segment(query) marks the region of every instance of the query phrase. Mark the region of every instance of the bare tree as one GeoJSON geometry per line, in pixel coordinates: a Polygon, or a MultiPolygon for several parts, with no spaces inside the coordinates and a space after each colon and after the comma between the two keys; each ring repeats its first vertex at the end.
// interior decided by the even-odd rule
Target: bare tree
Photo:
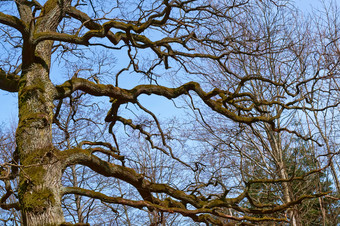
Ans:
{"type": "MultiPolygon", "coordinates": [[[[327,164],[300,174],[289,175],[283,160],[275,161],[273,167],[280,176],[260,178],[249,166],[247,171],[243,166],[247,151],[234,149],[244,141],[238,139],[236,145],[226,142],[232,151],[238,151],[239,155],[225,156],[215,152],[209,153],[200,140],[188,140],[176,121],[159,120],[156,111],[150,111],[143,99],[145,95],[158,96],[175,102],[181,96],[186,96],[194,108],[198,102],[208,109],[214,118],[222,117],[234,138],[250,128],[263,125],[266,142],[271,152],[280,152],[272,158],[284,157],[281,134],[289,134],[305,141],[319,143],[310,135],[280,120],[291,112],[321,112],[339,105],[339,98],[322,107],[316,106],[314,97],[321,88],[320,81],[338,81],[338,62],[329,65],[328,57],[339,56],[335,50],[326,52],[321,49],[339,41],[336,35],[324,43],[312,32],[306,32],[294,18],[295,10],[288,1],[260,1],[232,0],[222,1],[122,1],[105,2],[83,1],[32,1],[16,0],[1,3],[0,19],[4,52],[1,58],[0,89],[18,93],[19,122],[16,131],[16,147],[11,157],[3,162],[1,172],[6,191],[0,200],[2,209],[20,211],[23,225],[66,225],[64,211],[78,218],[72,221],[84,224],[91,215],[102,217],[107,209],[129,225],[133,214],[148,215],[150,225],[165,225],[182,216],[194,222],[218,225],[232,225],[236,223],[251,224],[270,221],[299,223],[294,208],[304,201],[329,195],[329,191],[308,192],[304,191],[292,197],[288,184],[305,178],[326,168],[327,164]],[[284,198],[281,202],[276,199],[261,200],[254,197],[254,188],[259,184],[268,188],[267,192],[276,195],[275,184],[282,185],[284,198]],[[177,72],[171,79],[181,81],[176,87],[172,86],[165,68],[177,72]],[[127,76],[134,87],[125,89],[123,82],[127,76]],[[80,96],[90,97],[89,102],[79,105],[80,96]],[[96,53],[107,54],[94,64],[96,53]],[[112,59],[122,60],[113,68],[112,59]],[[129,71],[136,73],[133,81],[128,75],[129,71]],[[214,73],[223,71],[223,76],[215,77],[214,73]],[[241,174],[234,176],[237,168],[241,169],[241,174]]],[[[200,113],[204,125],[213,131],[214,124],[208,124],[200,113]]],[[[328,90],[329,96],[340,91],[336,87],[328,90]]],[[[106,222],[94,217],[90,222],[106,222]]]]}
{"type": "MultiPolygon", "coordinates": [[[[323,26],[327,25],[326,29],[334,34],[337,25],[333,20],[323,23],[315,20],[315,30],[310,25],[303,22],[298,12],[283,9],[275,10],[268,7],[262,7],[259,11],[251,12],[245,16],[245,20],[258,22],[253,26],[241,27],[243,33],[250,35],[252,40],[261,40],[261,36],[267,38],[263,45],[269,49],[277,48],[281,51],[275,51],[255,57],[247,54],[238,54],[222,64],[208,61],[204,64],[196,63],[192,64],[191,71],[197,70],[196,74],[201,74],[201,83],[207,86],[239,93],[239,100],[232,100],[235,111],[240,115],[253,115],[253,106],[257,104],[245,97],[251,96],[257,101],[281,99],[283,101],[288,100],[289,107],[283,108],[270,102],[266,105],[257,105],[262,114],[271,117],[279,116],[274,120],[275,127],[266,122],[255,122],[248,126],[237,123],[231,123],[222,117],[214,118],[212,113],[198,102],[192,100],[194,117],[199,123],[189,137],[196,140],[206,143],[206,148],[211,150],[209,154],[215,158],[207,163],[211,168],[214,164],[217,172],[221,172],[227,161],[229,171],[233,172],[230,177],[240,179],[233,183],[228,188],[239,186],[239,182],[253,183],[249,191],[248,205],[255,207],[275,202],[289,203],[302,194],[311,194],[328,190],[337,196],[337,192],[331,190],[330,183],[336,188],[338,183],[337,174],[333,162],[338,156],[336,140],[338,136],[336,115],[338,114],[339,95],[338,78],[338,61],[330,55],[337,56],[336,46],[331,47],[335,37],[328,35],[323,26]],[[293,96],[287,87],[302,86],[293,96]],[[328,170],[333,174],[333,181],[329,182],[326,175],[328,170]],[[272,84],[284,82],[284,86],[272,84]],[[329,142],[328,138],[333,139],[332,146],[329,142]],[[328,42],[324,44],[325,36],[328,42]],[[329,45],[328,49],[322,48],[329,45]],[[326,162],[324,156],[328,156],[326,162]]],[[[311,200],[286,210],[292,225],[311,224],[336,224],[339,219],[334,217],[334,212],[330,210],[340,211],[332,205],[338,203],[331,198],[325,199],[319,197],[319,203],[311,200]]],[[[219,35],[224,39],[228,36],[229,29],[225,28],[219,35]]],[[[331,15],[327,13],[320,18],[326,18],[331,15]]],[[[217,180],[222,183],[223,177],[219,176],[217,180]]],[[[208,156],[205,149],[202,155],[208,156]]]]}

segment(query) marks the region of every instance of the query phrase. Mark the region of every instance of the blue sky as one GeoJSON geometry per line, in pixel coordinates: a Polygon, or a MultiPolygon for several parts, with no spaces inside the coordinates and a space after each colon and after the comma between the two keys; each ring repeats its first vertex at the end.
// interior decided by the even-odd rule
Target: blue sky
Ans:
{"type": "Polygon", "coordinates": [[[0,112],[0,124],[1,126],[3,122],[4,123],[7,125],[8,125],[12,122],[16,121],[17,115],[17,95],[0,90],[0,101],[1,105],[0,112]]]}

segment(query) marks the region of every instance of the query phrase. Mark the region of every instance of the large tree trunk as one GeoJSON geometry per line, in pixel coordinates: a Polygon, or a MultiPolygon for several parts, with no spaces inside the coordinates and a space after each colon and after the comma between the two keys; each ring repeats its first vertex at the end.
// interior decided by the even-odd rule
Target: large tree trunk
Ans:
{"type": "Polygon", "coordinates": [[[56,152],[52,144],[53,99],[55,94],[55,88],[51,82],[49,77],[50,63],[50,54],[53,42],[45,41],[33,47],[24,42],[23,65],[19,88],[19,123],[16,135],[17,146],[21,165],[19,187],[19,199],[22,209],[22,213],[24,225],[34,226],[37,225],[58,225],[64,221],[61,205],[61,196],[60,192],[62,171],[60,166],[60,162],[54,153],[56,152]]]}

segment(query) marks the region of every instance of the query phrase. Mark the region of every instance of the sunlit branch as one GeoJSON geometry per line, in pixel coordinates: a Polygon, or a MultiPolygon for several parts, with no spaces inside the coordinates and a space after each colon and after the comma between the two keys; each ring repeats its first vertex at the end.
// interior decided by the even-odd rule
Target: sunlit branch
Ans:
{"type": "Polygon", "coordinates": [[[156,204],[146,201],[138,201],[125,199],[121,197],[110,197],[99,192],[94,191],[76,187],[64,187],[63,190],[63,194],[75,194],[89,197],[99,199],[104,202],[109,203],[120,204],[130,206],[136,208],[142,209],[143,208],[156,209],[159,211],[173,213],[179,213],[183,215],[191,218],[197,222],[212,222],[216,224],[222,224],[222,219],[214,218],[205,214],[211,214],[221,218],[238,221],[250,221],[254,222],[273,221],[281,222],[283,221],[287,222],[287,219],[282,218],[264,217],[249,217],[247,216],[243,217],[239,217],[228,215],[223,213],[217,209],[202,208],[194,210],[172,206],[170,201],[168,200],[163,201],[158,204],[156,204]]]}
{"type": "Polygon", "coordinates": [[[124,181],[134,186],[140,193],[144,200],[152,202],[156,202],[151,193],[164,193],[178,200],[180,200],[184,203],[188,203],[197,208],[201,208],[205,207],[212,208],[221,206],[230,208],[246,197],[246,193],[245,192],[234,198],[229,198],[217,199],[206,201],[195,196],[186,194],[185,192],[174,188],[166,184],[160,184],[154,183],[148,180],[141,174],[139,174],[133,169],[104,161],[93,155],[91,150],[75,148],[60,152],[58,157],[63,160],[64,168],[71,165],[79,164],[87,166],[96,172],[107,177],[114,177],[124,181]]]}
{"type": "Polygon", "coordinates": [[[86,93],[96,96],[105,96],[112,97],[126,103],[129,102],[136,103],[138,96],[145,94],[149,95],[153,94],[165,97],[169,99],[173,99],[182,95],[186,95],[189,91],[193,91],[213,110],[237,122],[243,122],[248,124],[259,121],[267,122],[273,125],[273,120],[280,116],[278,115],[273,117],[261,116],[241,116],[234,112],[224,107],[219,99],[215,100],[211,98],[217,95],[225,95],[227,92],[216,88],[209,92],[203,91],[199,83],[194,82],[190,82],[176,88],[171,88],[155,85],[140,85],[130,90],[123,89],[109,85],[98,84],[79,78],[73,78],[61,85],[57,86],[58,94],[55,99],[63,98],[71,95],[74,91],[79,90],[83,91],[86,93]]]}

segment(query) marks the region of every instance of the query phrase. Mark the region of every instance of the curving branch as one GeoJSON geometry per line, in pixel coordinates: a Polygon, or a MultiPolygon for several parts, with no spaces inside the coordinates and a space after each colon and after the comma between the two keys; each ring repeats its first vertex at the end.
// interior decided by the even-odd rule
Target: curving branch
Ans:
{"type": "MultiPolygon", "coordinates": [[[[129,33],[129,25],[122,22],[116,21],[108,21],[102,26],[98,29],[94,29],[87,31],[84,35],[80,36],[76,34],[71,34],[61,33],[50,31],[39,32],[34,35],[32,42],[35,46],[40,42],[47,40],[59,41],[64,42],[82,45],[96,45],[90,43],[90,39],[95,38],[102,38],[106,37],[110,40],[112,44],[117,45],[120,41],[124,41],[125,44],[130,45],[136,47],[140,49],[145,49],[150,48],[160,59],[164,58],[166,68],[168,68],[167,63],[167,59],[169,56],[176,60],[179,59],[175,56],[195,57],[202,58],[219,59],[228,54],[224,53],[218,56],[213,55],[209,54],[197,53],[184,52],[173,50],[170,44],[175,43],[180,44],[187,49],[190,50],[190,49],[186,47],[186,39],[190,38],[191,34],[179,37],[173,38],[167,37],[156,41],[152,41],[147,37],[143,35],[133,33],[129,33]],[[110,31],[111,28],[115,28],[121,30],[115,33],[110,31]],[[162,51],[160,47],[164,47],[167,51],[162,51]]],[[[92,26],[96,27],[95,25],[92,26]]]]}
{"type": "Polygon", "coordinates": [[[140,209],[144,208],[155,209],[162,212],[177,213],[181,214],[190,218],[197,222],[213,223],[219,225],[227,225],[223,224],[223,220],[244,221],[260,222],[269,221],[284,222],[288,222],[287,219],[281,218],[265,217],[261,218],[257,217],[247,217],[249,216],[242,217],[238,217],[230,215],[225,214],[221,211],[214,209],[209,209],[204,207],[199,209],[193,210],[177,207],[172,205],[172,202],[168,199],[158,204],[156,204],[146,201],[138,201],[125,199],[121,197],[110,197],[103,194],[102,193],[76,187],[65,187],[62,191],[63,194],[75,194],[89,197],[101,200],[102,201],[108,203],[120,204],[129,206],[140,209]],[[217,216],[214,218],[211,215],[217,216]],[[215,218],[217,217],[221,219],[215,218]]]}
{"type": "Polygon", "coordinates": [[[78,144],[78,148],[82,148],[83,145],[96,146],[103,146],[109,149],[110,150],[105,149],[101,147],[91,147],[89,150],[93,151],[91,152],[94,153],[99,152],[112,157],[118,160],[120,160],[124,165],[124,159],[126,158],[118,153],[120,152],[109,143],[103,142],[95,142],[87,141],[83,141],[78,144]]]}
{"type": "MultiPolygon", "coordinates": [[[[66,11],[67,14],[72,17],[80,21],[84,26],[90,30],[101,30],[104,28],[98,23],[97,23],[90,17],[85,13],[79,10],[74,7],[69,7],[66,11]]],[[[115,34],[112,32],[108,30],[106,36],[110,41],[112,44],[117,45],[121,39],[126,41],[126,37],[122,36],[119,36],[119,34],[115,34]]]]}
{"type": "MultiPolygon", "coordinates": [[[[92,154],[91,150],[76,148],[60,152],[58,156],[64,164],[64,168],[71,165],[78,164],[84,165],[101,174],[108,177],[114,177],[124,181],[134,186],[143,198],[141,201],[128,200],[121,197],[110,197],[101,193],[80,188],[72,187],[62,188],[62,194],[76,194],[98,199],[104,202],[126,205],[137,208],[143,208],[156,209],[162,212],[175,212],[190,217],[195,221],[200,222],[214,222],[213,219],[217,221],[221,218],[230,219],[238,221],[249,221],[253,222],[268,221],[284,221],[289,222],[284,218],[273,218],[265,216],[260,218],[246,216],[242,217],[233,217],[220,212],[220,208],[231,208],[242,213],[255,214],[270,214],[284,211],[301,202],[307,199],[311,199],[321,197],[329,194],[329,192],[325,192],[317,194],[303,195],[292,201],[281,205],[262,205],[254,203],[248,193],[248,189],[235,198],[229,198],[221,197],[213,199],[208,199],[201,196],[190,195],[181,190],[177,189],[165,184],[160,184],[154,183],[148,180],[141,174],[130,168],[113,164],[102,160],[92,154]],[[246,198],[251,202],[255,208],[247,208],[237,205],[246,198]],[[153,193],[162,193],[170,196],[164,200],[153,197],[153,193]],[[187,209],[187,204],[192,205],[195,209],[187,209]],[[211,218],[212,214],[216,218],[211,218]],[[205,216],[203,221],[202,216],[205,216]]],[[[247,187],[252,185],[248,182],[247,187]]]]}
{"type": "MultiPolygon", "coordinates": [[[[172,8],[168,1],[163,2],[166,6],[163,11],[158,13],[156,12],[152,15],[148,17],[147,21],[143,23],[139,23],[138,25],[135,25],[131,23],[127,23],[115,21],[111,21],[110,23],[112,23],[112,27],[120,29],[125,30],[125,31],[130,30],[137,33],[141,33],[151,26],[160,26],[165,24],[169,18],[170,16],[171,8],[172,8]],[[160,20],[156,20],[155,18],[159,18],[160,17],[164,17],[160,20]]],[[[98,30],[105,28],[106,25],[101,25],[93,20],[86,14],[74,7],[69,7],[66,11],[68,15],[82,22],[85,27],[91,30],[93,29],[98,30]]],[[[111,33],[108,33],[108,37],[110,40],[111,33]]]]}
{"type": "Polygon", "coordinates": [[[216,88],[209,92],[204,92],[199,83],[191,82],[186,83],[176,88],[171,88],[155,85],[140,85],[130,90],[124,89],[110,85],[96,84],[83,78],[73,78],[60,85],[56,86],[58,93],[55,99],[61,99],[70,96],[74,91],[80,90],[85,92],[94,96],[104,96],[111,97],[115,99],[119,99],[122,103],[128,103],[126,102],[136,103],[138,98],[141,94],[145,94],[149,95],[153,94],[165,97],[169,99],[173,99],[186,94],[190,91],[194,91],[201,99],[205,103],[213,110],[237,122],[242,122],[248,124],[260,121],[267,122],[274,126],[273,121],[280,116],[279,115],[272,117],[262,115],[258,116],[240,116],[236,112],[225,107],[220,99],[212,99],[217,95],[224,96],[228,94],[228,92],[216,88]]]}
{"type": "Polygon", "coordinates": [[[23,35],[27,33],[27,28],[23,21],[18,18],[14,16],[10,15],[0,12],[0,23],[3,24],[7,25],[14,28],[19,31],[23,35]]]}
{"type": "MultiPolygon", "coordinates": [[[[64,151],[59,152],[58,157],[63,163],[65,168],[71,165],[80,164],[86,166],[90,168],[96,172],[107,177],[114,177],[124,181],[132,185],[137,189],[144,200],[152,202],[157,202],[157,200],[153,197],[152,193],[164,193],[178,200],[181,200],[184,204],[188,203],[197,208],[202,208],[204,205],[210,208],[217,207],[219,204],[216,205],[216,200],[208,201],[204,201],[198,197],[191,195],[186,194],[185,192],[174,188],[166,184],[157,184],[145,179],[144,175],[138,173],[133,169],[126,167],[107,162],[102,160],[96,156],[92,155],[92,151],[88,149],[75,148],[64,151]]],[[[234,204],[238,203],[247,196],[243,193],[235,198],[225,198],[224,203],[230,207],[234,204]]]]}

